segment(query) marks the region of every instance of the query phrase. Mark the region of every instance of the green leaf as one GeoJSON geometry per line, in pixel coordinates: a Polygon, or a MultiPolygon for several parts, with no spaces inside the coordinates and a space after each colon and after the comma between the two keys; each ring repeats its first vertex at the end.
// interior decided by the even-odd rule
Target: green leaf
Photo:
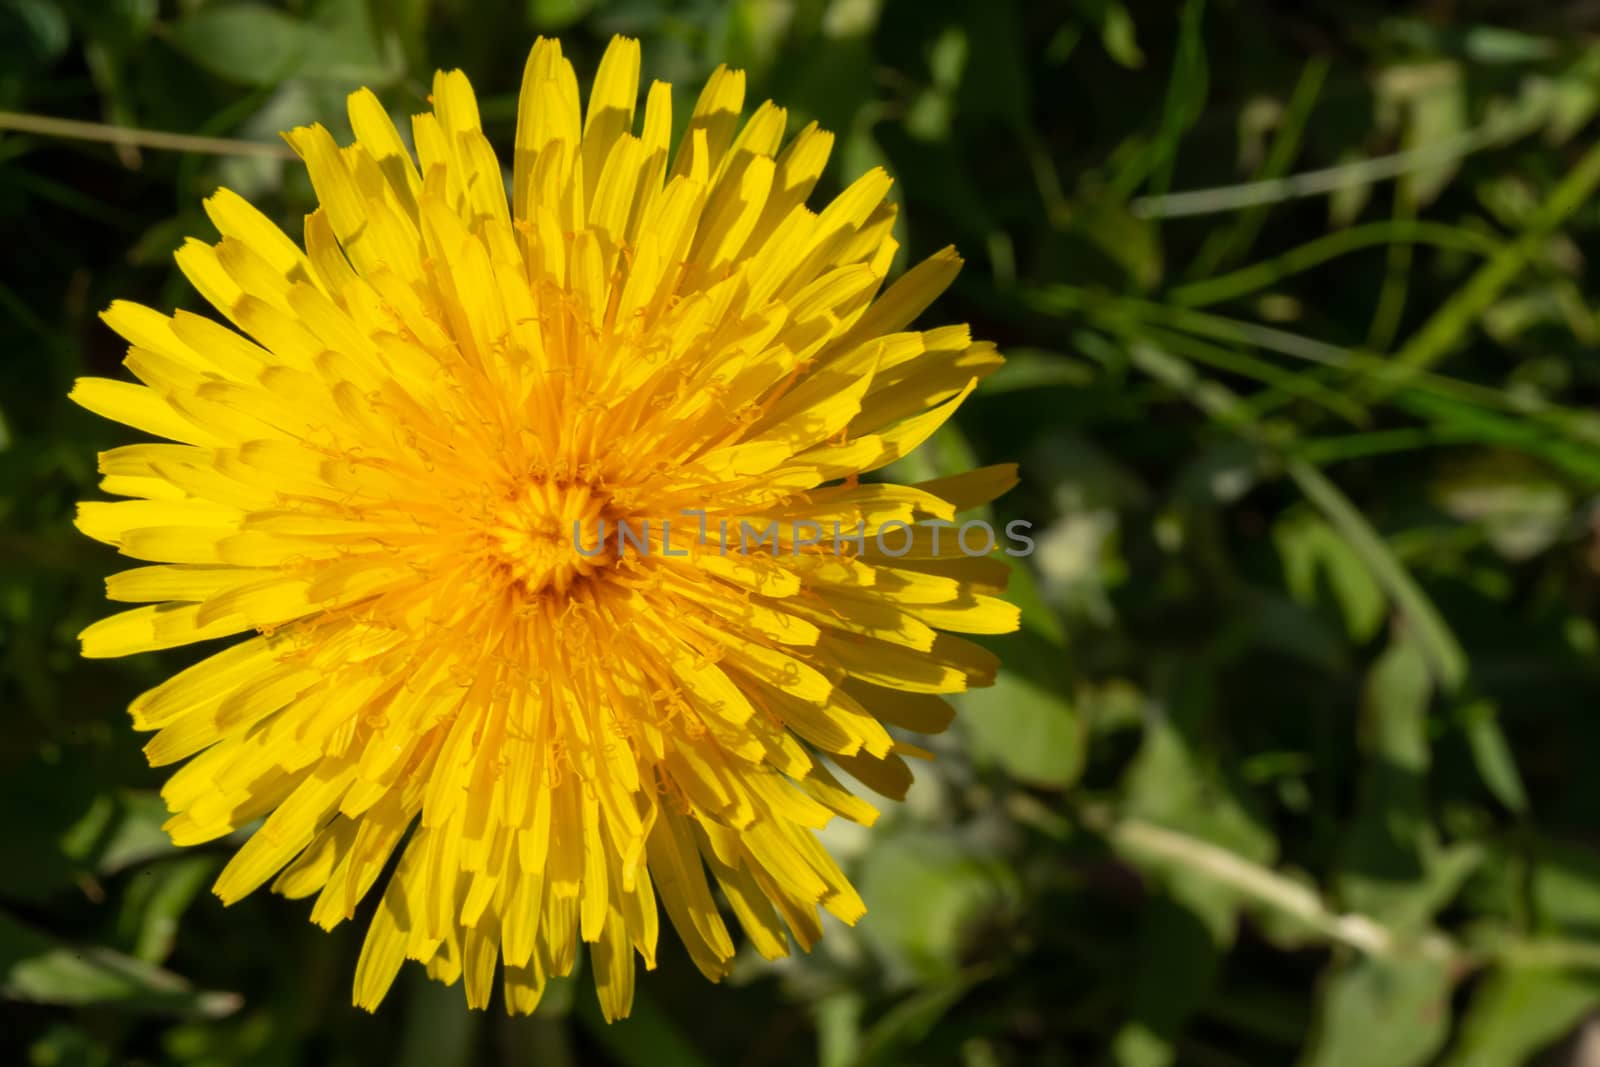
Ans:
{"type": "Polygon", "coordinates": [[[1468,669],[1464,652],[1441,615],[1373,527],[1337,486],[1319,471],[1302,461],[1290,461],[1285,467],[1310,502],[1318,508],[1387,595],[1404,614],[1442,689],[1455,692],[1463,684],[1468,669]]]}
{"type": "Polygon", "coordinates": [[[1454,713],[1467,739],[1476,769],[1489,791],[1512,812],[1526,813],[1529,803],[1515,759],[1504,732],[1500,727],[1498,708],[1493,701],[1480,698],[1467,702],[1454,713]]]}
{"type": "Polygon", "coordinates": [[[563,29],[584,17],[594,5],[594,0],[529,0],[528,5],[529,20],[535,29],[546,31],[563,29]]]}
{"type": "Polygon", "coordinates": [[[972,940],[980,920],[990,921],[1014,908],[1019,894],[1015,874],[1001,862],[944,834],[911,832],[880,839],[863,855],[857,883],[871,919],[860,927],[861,935],[877,949],[892,970],[928,983],[947,982],[959,976],[962,956],[972,940]]]}
{"type": "Polygon", "coordinates": [[[203,8],[184,17],[170,32],[171,42],[196,64],[221,79],[248,85],[271,86],[297,69],[313,40],[305,24],[280,11],[256,4],[238,3],[203,8]]]}
{"type": "Polygon", "coordinates": [[[34,929],[0,912],[0,992],[9,999],[59,1005],[104,1005],[135,1011],[220,1017],[232,1013],[242,1003],[237,994],[195,991],[186,980],[163,969],[100,946],[70,946],[34,929]]]}
{"type": "MultiPolygon", "coordinates": [[[[1176,1060],[1178,1037],[1215,985],[1223,952],[1234,940],[1240,896],[1234,888],[1182,862],[1157,860],[1149,853],[1123,843],[1122,852],[1155,878],[1158,886],[1146,908],[1128,1018],[1113,1039],[1112,1060],[1121,1067],[1164,1067],[1176,1060]]],[[[1270,835],[1242,805],[1210,757],[1200,753],[1184,731],[1197,726],[1208,706],[1209,692],[1203,675],[1180,670],[1168,681],[1169,710],[1149,722],[1143,746],[1125,781],[1128,813],[1226,849],[1237,862],[1269,862],[1276,850],[1270,835]]]]}
{"type": "Polygon", "coordinates": [[[882,1065],[898,1065],[917,1059],[910,1052],[972,988],[993,975],[992,968],[979,966],[930,985],[912,994],[881,1015],[862,1036],[857,1058],[850,1061],[855,1067],[878,1067],[882,1065]]]}
{"type": "Polygon", "coordinates": [[[1059,656],[1049,644],[1025,632],[994,641],[1005,663],[993,686],[969,691],[961,696],[961,722],[977,761],[993,764],[1021,783],[1062,788],[1077,779],[1084,761],[1083,729],[1073,707],[1061,691],[1064,687],[1057,671],[1044,672],[1059,656]]]}
{"type": "Polygon", "coordinates": [[[1405,928],[1420,926],[1431,917],[1418,892],[1423,888],[1426,857],[1437,845],[1437,836],[1426,816],[1425,791],[1430,758],[1427,734],[1432,687],[1427,664],[1413,643],[1401,637],[1391,644],[1371,670],[1364,693],[1361,727],[1365,762],[1357,813],[1347,832],[1342,852],[1339,889],[1347,908],[1405,928]]]}
{"type": "Polygon", "coordinates": [[[218,857],[200,854],[178,856],[169,861],[151,865],[130,882],[125,894],[118,925],[118,941],[128,947],[134,957],[148,963],[160,963],[170,956],[183,914],[214,876],[219,862],[218,857]]]}
{"type": "MultiPolygon", "coordinates": [[[[1441,615],[1370,523],[1329,478],[1302,460],[1291,460],[1285,468],[1311,502],[1346,541],[1407,621],[1409,635],[1426,657],[1440,690],[1451,697],[1460,696],[1466,681],[1467,665],[1465,653],[1441,615]]],[[[1479,776],[1501,803],[1514,812],[1526,811],[1527,793],[1496,719],[1479,714],[1473,721],[1475,729],[1469,736],[1479,776]]]]}
{"type": "Polygon", "coordinates": [[[1554,144],[1565,144],[1588,124],[1600,108],[1600,89],[1597,85],[1597,75],[1600,71],[1600,55],[1591,49],[1585,51],[1578,62],[1559,76],[1553,87],[1552,114],[1546,137],[1554,144]]]}
{"type": "Polygon", "coordinates": [[[1131,71],[1144,66],[1145,57],[1138,44],[1135,23],[1125,4],[1114,0],[1074,0],[1073,5],[1080,17],[1098,29],[1102,47],[1115,62],[1131,71]]]}
{"type": "Polygon", "coordinates": [[[8,72],[24,73],[45,68],[67,50],[71,39],[71,27],[60,5],[39,0],[16,0],[0,9],[0,65],[8,72]]]}
{"type": "Polygon", "coordinates": [[[1451,978],[1448,966],[1443,960],[1419,959],[1385,961],[1366,957],[1334,965],[1322,982],[1316,1022],[1300,1067],[1416,1067],[1434,1056],[1449,1035],[1451,978]]]}
{"type": "Polygon", "coordinates": [[[1179,38],[1167,87],[1160,126],[1146,151],[1122,168],[1114,182],[1120,194],[1129,195],[1148,181],[1152,195],[1162,195],[1171,188],[1181,141],[1204,113],[1211,85],[1210,65],[1204,38],[1205,0],[1184,0],[1179,13],[1179,38]]]}
{"type": "Polygon", "coordinates": [[[62,840],[63,851],[69,857],[96,870],[99,874],[111,874],[154,858],[173,854],[176,849],[163,827],[170,813],[157,793],[126,790],[98,796],[85,817],[72,827],[62,840]]]}
{"type": "Polygon", "coordinates": [[[1231,890],[1197,877],[1169,878],[1166,892],[1158,893],[1145,904],[1139,944],[1134,958],[1138,960],[1128,1017],[1112,1040],[1111,1060],[1120,1067],[1163,1067],[1176,1061],[1178,1040],[1185,1025],[1210,995],[1219,974],[1223,951],[1234,939],[1236,900],[1231,890]]]}
{"type": "Polygon", "coordinates": [[[1255,863],[1270,862],[1276,852],[1276,842],[1252,812],[1247,809],[1219,767],[1214,751],[1201,745],[1178,725],[1196,717],[1196,705],[1209,698],[1201,691],[1203,681],[1172,681],[1168,687],[1183,704],[1152,717],[1147,726],[1144,742],[1124,781],[1128,813],[1231,850],[1255,863]]]}
{"type": "Polygon", "coordinates": [[[859,1067],[862,1023],[865,1005],[861,994],[847,988],[829,994],[819,999],[814,1006],[818,1047],[818,1067],[859,1067]]]}
{"type": "Polygon", "coordinates": [[[44,753],[0,774],[0,808],[30,813],[0,837],[0,869],[6,870],[5,893],[14,898],[40,899],[86,878],[109,875],[154,857],[171,854],[175,848],[161,827],[168,815],[157,793],[128,790],[103,791],[104,769],[80,747],[44,753]]]}
{"type": "Polygon", "coordinates": [[[406,74],[405,60],[398,29],[377,19],[375,9],[393,5],[372,5],[363,0],[321,0],[305,27],[308,42],[297,73],[308,79],[377,88],[394,84],[406,74]]]}
{"type": "Polygon", "coordinates": [[[1471,59],[1484,63],[1520,64],[1548,59],[1557,52],[1557,44],[1549,39],[1490,25],[1478,25],[1470,28],[1465,35],[1465,51],[1471,59]]]}
{"type": "Polygon", "coordinates": [[[1283,565],[1286,586],[1295,600],[1309,608],[1324,600],[1324,588],[1340,608],[1349,637],[1357,643],[1365,643],[1375,635],[1385,616],[1386,605],[1383,593],[1359,558],[1330,526],[1312,511],[1303,509],[1288,511],[1273,527],[1273,539],[1283,565]]]}
{"type": "Polygon", "coordinates": [[[1081,718],[1065,694],[1071,682],[1062,657],[1067,635],[1059,617],[1042,597],[1026,557],[1003,556],[1013,569],[1006,596],[1021,609],[1022,631],[991,640],[1003,664],[993,686],[971,690],[958,697],[962,711],[961,726],[977,762],[992,764],[1020,782],[1046,787],[1065,787],[1080,775],[1085,757],[1084,730],[1081,718]]]}
{"type": "Polygon", "coordinates": [[[1532,1055],[1567,1033],[1600,1002],[1600,979],[1593,975],[1568,973],[1542,966],[1508,964],[1493,971],[1476,989],[1463,1019],[1458,1039],[1441,1067],[1498,1067],[1526,1063],[1532,1055]]]}
{"type": "MultiPolygon", "coordinates": [[[[1013,571],[1006,587],[1006,598],[1018,607],[1021,614],[1021,625],[1024,632],[1035,636],[1059,648],[1064,648],[1067,641],[1066,630],[1058,614],[1045,600],[1026,556],[1002,555],[1013,571]]],[[[1027,551],[1026,545],[1018,545],[1017,551],[1027,551]]]]}
{"type": "Polygon", "coordinates": [[[1531,875],[1530,894],[1539,928],[1600,941],[1600,858],[1588,847],[1559,842],[1542,842],[1537,849],[1537,859],[1531,875]]]}
{"type": "Polygon", "coordinates": [[[1140,69],[1144,64],[1144,55],[1137,42],[1135,25],[1131,15],[1123,3],[1109,3],[1101,27],[1101,42],[1108,55],[1121,65],[1129,69],[1140,69]]]}

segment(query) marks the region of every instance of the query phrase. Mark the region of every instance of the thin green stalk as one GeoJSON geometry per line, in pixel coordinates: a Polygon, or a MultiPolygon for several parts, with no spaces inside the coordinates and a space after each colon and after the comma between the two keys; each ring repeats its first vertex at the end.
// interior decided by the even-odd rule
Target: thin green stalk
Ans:
{"type": "Polygon", "coordinates": [[[1401,934],[1371,916],[1337,911],[1314,889],[1212,842],[1137,818],[1110,819],[1085,812],[1086,823],[1105,836],[1123,853],[1144,863],[1171,864],[1237,892],[1246,899],[1292,917],[1329,940],[1382,959],[1418,955],[1438,959],[1452,959],[1461,955],[1461,949],[1443,932],[1430,931],[1415,935],[1401,934]]]}
{"type": "Polygon", "coordinates": [[[1402,223],[1388,220],[1365,224],[1333,233],[1299,246],[1289,252],[1224,275],[1180,286],[1167,293],[1167,301],[1188,308],[1201,308],[1254,293],[1347,254],[1373,247],[1394,244],[1422,244],[1454,251],[1461,251],[1489,256],[1499,249],[1499,242],[1456,226],[1424,221],[1402,223]]]}
{"type": "Polygon", "coordinates": [[[1254,380],[1316,405],[1354,425],[1363,425],[1368,421],[1365,409],[1337,390],[1327,387],[1311,375],[1293,372],[1242,352],[1190,336],[1156,327],[1148,327],[1147,336],[1165,348],[1184,357],[1225,372],[1254,380]]]}
{"type": "Polygon", "coordinates": [[[1202,31],[1205,5],[1204,0],[1185,0],[1179,16],[1179,40],[1167,89],[1160,126],[1155,138],[1127,163],[1112,181],[1112,188],[1120,196],[1128,196],[1147,181],[1157,194],[1164,194],[1169,187],[1176,164],[1180,141],[1202,114],[1209,87],[1209,75],[1202,31]]]}
{"type": "MultiPolygon", "coordinates": [[[[1084,291],[1064,285],[1025,293],[1030,305],[1050,315],[1076,311],[1102,327],[1127,337],[1133,329],[1157,325],[1228,344],[1270,351],[1367,379],[1383,379],[1393,374],[1392,360],[1326,343],[1288,331],[1187,308],[1084,291]]],[[[1431,373],[1418,372],[1406,381],[1406,389],[1539,421],[1564,434],[1589,439],[1583,425],[1594,418],[1590,413],[1566,408],[1540,400],[1510,396],[1499,390],[1431,373]]]]}
{"type": "Polygon", "coordinates": [[[1285,470],[1305,495],[1356,552],[1373,577],[1407,619],[1424,655],[1429,661],[1442,690],[1453,693],[1459,690],[1467,677],[1467,656],[1439,613],[1364,516],[1322,472],[1301,458],[1287,460],[1285,470]]]}
{"type": "Polygon", "coordinates": [[[1402,348],[1393,361],[1394,369],[1369,386],[1373,396],[1386,395],[1411,380],[1417,371],[1430,367],[1446,356],[1517,276],[1539,255],[1547,238],[1593,195],[1600,184],[1600,144],[1589,149],[1536,212],[1518,239],[1500,250],[1432,316],[1426,325],[1402,348]]]}
{"type": "Polygon", "coordinates": [[[197,136],[5,111],[0,111],[0,130],[10,130],[60,138],[92,141],[114,145],[228,156],[252,156],[282,159],[294,159],[294,152],[285,144],[197,136]]]}
{"type": "MultiPolygon", "coordinates": [[[[1269,151],[1254,176],[1256,182],[1279,179],[1287,173],[1299,151],[1303,134],[1324,84],[1331,65],[1327,57],[1315,56],[1307,62],[1295,87],[1269,151]]],[[[1269,205],[1263,204],[1245,209],[1229,228],[1213,231],[1187,272],[1190,278],[1208,278],[1222,265],[1243,258],[1254,244],[1266,217],[1269,205]]]]}
{"type": "Polygon", "coordinates": [[[1479,439],[1475,433],[1447,427],[1425,426],[1315,439],[1299,443],[1293,450],[1297,457],[1320,467],[1335,463],[1457,443],[1469,443],[1479,439]]]}
{"type": "MultiPolygon", "coordinates": [[[[1387,352],[1392,346],[1400,328],[1409,295],[1411,274],[1414,258],[1414,246],[1398,242],[1387,249],[1385,276],[1367,339],[1367,349],[1376,352],[1387,352]]],[[[1416,202],[1411,190],[1412,182],[1401,181],[1394,187],[1394,209],[1392,220],[1396,225],[1416,221],[1416,202]]]]}
{"type": "Polygon", "coordinates": [[[1466,157],[1470,154],[1517,140],[1541,126],[1548,117],[1548,106],[1533,108],[1488,122],[1459,136],[1414,149],[1278,179],[1163,195],[1138,198],[1129,203],[1132,211],[1138,218],[1165,219],[1232,212],[1293,199],[1322,195],[1392,179],[1466,157]]]}

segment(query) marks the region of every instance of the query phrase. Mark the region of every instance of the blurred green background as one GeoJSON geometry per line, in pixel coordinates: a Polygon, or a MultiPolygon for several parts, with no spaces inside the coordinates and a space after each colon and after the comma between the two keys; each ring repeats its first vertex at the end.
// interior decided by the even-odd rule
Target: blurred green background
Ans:
{"type": "Polygon", "coordinates": [[[722,988],[704,983],[675,946],[641,983],[633,1020],[605,1027],[586,974],[555,987],[533,1019],[478,1013],[410,967],[376,1018],[349,1007],[348,988],[365,916],[325,936],[297,904],[259,893],[227,912],[206,890],[232,843],[177,854],[160,834],[161,806],[123,707],[194,653],[81,662],[74,634],[105,612],[100,581],[119,561],[69,526],[75,500],[95,497],[95,451],[133,438],[64,401],[76,374],[117,375],[123,347],[94,317],[114,296],[197,308],[169,259],[185,234],[211,235],[199,199],[226,183],[296,232],[313,199],[302,169],[270,154],[180,152],[0,131],[0,892],[0,1062],[39,1065],[461,1065],[1030,1064],[1377,1067],[1600,1064],[1600,508],[1600,283],[1585,266],[1600,236],[1600,7],[1584,2],[842,0],[670,4],[657,0],[306,0],[276,8],[231,0],[6,0],[0,7],[0,110],[252,142],[315,119],[345,138],[344,95],[365,83],[401,116],[420,109],[435,66],[468,70],[496,144],[509,144],[522,61],[535,34],[559,32],[585,83],[612,32],[642,37],[646,76],[676,82],[680,118],[717,61],[749,69],[753,102],[770,97],[841,135],[824,192],[875,163],[895,173],[908,259],[956,241],[967,270],[925,322],[969,320],[1013,359],[900,474],[926,478],[976,462],[1021,461],[1023,481],[996,516],[1032,520],[1039,547],[1014,582],[1026,629],[997,643],[1007,664],[996,689],[972,694],[910,795],[869,833],[844,825],[825,832],[872,908],[856,930],[834,925],[816,953],[771,967],[750,956],[722,988]]]}

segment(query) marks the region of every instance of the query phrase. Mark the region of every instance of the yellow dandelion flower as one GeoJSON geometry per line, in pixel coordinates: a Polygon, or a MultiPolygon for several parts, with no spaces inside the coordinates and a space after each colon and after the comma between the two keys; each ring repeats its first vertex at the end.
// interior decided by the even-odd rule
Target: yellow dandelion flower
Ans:
{"type": "Polygon", "coordinates": [[[951,718],[942,696],[993,680],[992,655],[949,632],[1002,633],[1017,627],[1017,611],[999,598],[1008,568],[929,525],[1005,492],[1015,472],[1003,466],[913,486],[858,482],[922,443],[1001,359],[963,326],[907,331],[960,267],[954,251],[939,252],[881,291],[895,248],[889,177],[874,169],[817,212],[805,206],[833,144],[813,123],[783,145],[786,111],[766,102],[741,124],[744,73],[718,68],[673,152],[670,87],[653,83],[638,124],[639,43],[618,37],[603,57],[585,108],[558,41],[538,40],[525,67],[509,188],[462,72],[437,73],[429,112],[412,119],[413,156],[371,91],[349,97],[355,143],[341,148],[321,125],[288,133],[320,200],[298,245],[238,195],[222,189],[205,202],[221,241],[190,241],[176,256],[187,278],[232,325],[117,301],[103,316],[130,344],[126,364],[142,384],[85,377],[71,395],[83,407],[163,439],[102,453],[103,489],[130,500],[81,504],[78,528],[146,565],[110,577],[109,598],[139,605],[83,631],[84,656],[118,656],[249,634],[135,699],[130,710],[153,766],[187,761],[163,788],[175,843],[197,845],[263,820],[219,875],[214,891],[228,904],[266,884],[290,898],[315,896],[311,919],[328,929],[348,918],[391,865],[356,968],[354,1002],[374,1009],[408,958],[485,1006],[501,961],[508,1010],[532,1011],[549,976],[568,974],[586,941],[606,1017],[629,1011],[637,957],[654,966],[660,903],[701,972],[717,981],[735,953],[713,886],[757,950],[772,959],[821,936],[819,907],[852,924],[865,907],[813,833],[835,815],[870,824],[877,811],[839,782],[830,765],[887,797],[903,797],[916,749],[884,728],[938,732],[951,718]]]}

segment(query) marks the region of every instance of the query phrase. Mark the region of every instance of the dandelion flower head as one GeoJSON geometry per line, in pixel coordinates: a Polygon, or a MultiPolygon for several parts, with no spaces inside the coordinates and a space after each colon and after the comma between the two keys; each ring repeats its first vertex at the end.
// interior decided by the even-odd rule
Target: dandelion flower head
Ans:
{"type": "Polygon", "coordinates": [[[440,73],[407,144],[371,91],[350,96],[351,146],[314,124],[288,133],[319,199],[299,243],[227,189],[205,201],[220,241],[189,240],[176,261],[223,319],[115,302],[103,317],[126,340],[133,381],[82,378],[71,395],[82,406],[160,439],[102,453],[103,490],[127,500],[81,504],[78,527],[143,564],[108,578],[109,598],[136,605],[83,631],[83,654],[100,658],[234,638],[131,704],[152,765],[181,764],[163,788],[172,840],[194,846],[260,823],[223,869],[214,890],[228,904],[269,883],[330,929],[376,897],[354,980],[354,1002],[374,1009],[408,958],[484,1007],[500,975],[508,1010],[532,1012],[549,977],[570,973],[585,943],[606,1017],[627,1014],[638,962],[654,967],[663,911],[698,968],[713,981],[727,973],[736,948],[725,915],[770,959],[821,937],[819,908],[853,924],[865,906],[815,835],[833,816],[870,824],[878,813],[834,772],[888,797],[903,797],[918,748],[888,730],[933,733],[951,720],[944,695],[993,681],[994,657],[956,634],[1014,630],[1002,560],[970,556],[936,525],[1009,489],[1015,472],[998,466],[912,486],[861,481],[925,441],[1002,359],[963,326],[909,329],[960,267],[947,249],[885,284],[897,247],[888,176],[873,169],[816,211],[807,206],[834,139],[812,123],[786,141],[786,111],[768,102],[743,119],[743,72],[718,68],[673,149],[670,87],[651,84],[639,118],[640,46],[617,37],[605,53],[585,102],[558,41],[538,40],[525,66],[509,185],[462,72],[440,73]],[[765,533],[750,550],[726,551],[723,529],[765,533]],[[906,527],[892,552],[874,535],[893,522],[906,527]]]}

